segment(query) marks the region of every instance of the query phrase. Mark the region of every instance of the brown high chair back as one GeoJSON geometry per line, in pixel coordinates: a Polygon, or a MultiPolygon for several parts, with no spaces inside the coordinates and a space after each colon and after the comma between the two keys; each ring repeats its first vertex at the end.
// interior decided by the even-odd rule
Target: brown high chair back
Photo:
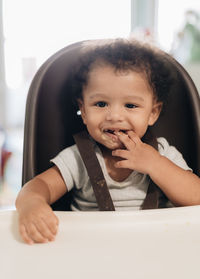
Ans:
{"type": "MultiPolygon", "coordinates": [[[[67,81],[68,73],[79,59],[82,42],[80,42],[66,47],[53,55],[42,65],[36,74],[31,84],[28,94],[26,106],[24,138],[22,185],[34,177],[34,176],[51,167],[50,159],[57,155],[64,148],[74,144],[73,134],[85,129],[80,116],[79,117],[70,97],[67,81]]],[[[166,57],[170,60],[172,70],[177,77],[177,81],[173,89],[173,93],[165,112],[159,119],[153,129],[156,136],[163,136],[182,153],[187,163],[193,170],[196,174],[200,176],[200,99],[198,93],[194,84],[190,77],[183,67],[166,53],[166,57]]],[[[69,210],[70,196],[69,192],[52,206],[54,210],[69,210]]]]}

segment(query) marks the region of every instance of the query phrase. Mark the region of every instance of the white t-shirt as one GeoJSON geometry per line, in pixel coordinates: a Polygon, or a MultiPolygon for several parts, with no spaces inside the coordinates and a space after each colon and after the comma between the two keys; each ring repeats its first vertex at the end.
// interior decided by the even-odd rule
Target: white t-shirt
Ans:
{"type": "MultiPolygon", "coordinates": [[[[98,209],[94,192],[83,161],[76,145],[67,148],[60,152],[55,158],[51,160],[59,169],[67,187],[68,191],[73,190],[73,201],[71,207],[72,210],[91,211],[97,211],[98,209]]],[[[114,181],[108,174],[104,160],[101,151],[95,143],[95,152],[100,164],[115,207],[115,210],[139,210],[146,196],[149,183],[149,176],[135,171],[130,174],[128,178],[121,182],[114,181]]],[[[186,170],[192,170],[187,165],[180,152],[174,147],[169,145],[165,138],[158,138],[158,149],[159,153],[167,158],[180,167],[186,170]]]]}

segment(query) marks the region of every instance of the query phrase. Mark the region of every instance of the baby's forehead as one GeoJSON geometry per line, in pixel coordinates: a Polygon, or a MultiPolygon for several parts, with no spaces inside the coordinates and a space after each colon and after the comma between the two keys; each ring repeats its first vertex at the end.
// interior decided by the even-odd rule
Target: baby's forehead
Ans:
{"type": "Polygon", "coordinates": [[[96,61],[92,66],[90,69],[88,77],[88,81],[92,78],[96,77],[100,75],[105,75],[108,73],[110,73],[116,76],[116,77],[132,75],[137,76],[139,76],[150,84],[146,73],[144,70],[133,67],[127,68],[119,68],[114,65],[110,63],[106,63],[105,61],[96,61]]]}
{"type": "Polygon", "coordinates": [[[129,80],[131,80],[132,86],[132,87],[136,89],[138,84],[138,79],[140,83],[144,81],[145,86],[152,95],[153,99],[157,99],[157,95],[154,91],[146,73],[140,69],[130,68],[132,69],[119,69],[114,67],[114,65],[107,63],[97,63],[92,67],[90,72],[89,73],[87,82],[84,87],[84,89],[88,88],[89,87],[94,89],[99,86],[102,86],[106,81],[108,85],[108,80],[110,79],[109,87],[111,88],[114,87],[115,83],[117,84],[118,82],[117,78],[119,77],[119,79],[123,79],[124,84],[125,88],[129,84],[130,86],[129,80]],[[124,79],[122,78],[125,77],[124,79]]]}

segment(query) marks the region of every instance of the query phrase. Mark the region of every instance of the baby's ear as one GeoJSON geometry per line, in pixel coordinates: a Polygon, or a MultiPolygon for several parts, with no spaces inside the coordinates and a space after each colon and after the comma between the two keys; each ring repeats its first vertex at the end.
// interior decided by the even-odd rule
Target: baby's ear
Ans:
{"type": "Polygon", "coordinates": [[[79,108],[80,112],[79,113],[81,116],[84,123],[85,124],[86,124],[85,121],[85,115],[84,104],[82,99],[78,99],[77,101],[79,108]]]}
{"type": "Polygon", "coordinates": [[[83,104],[83,100],[79,98],[78,100],[77,98],[77,103],[79,107],[80,110],[83,104]]]}
{"type": "Polygon", "coordinates": [[[162,110],[163,104],[162,102],[155,102],[152,108],[152,110],[149,120],[149,126],[150,126],[154,125],[156,121],[157,121],[162,110]]]}

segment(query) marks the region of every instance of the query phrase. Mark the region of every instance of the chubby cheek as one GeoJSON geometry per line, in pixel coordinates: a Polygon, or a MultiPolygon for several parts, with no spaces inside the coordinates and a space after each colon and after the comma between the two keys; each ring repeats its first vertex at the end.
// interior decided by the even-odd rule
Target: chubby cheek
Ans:
{"type": "Polygon", "coordinates": [[[137,132],[135,133],[139,136],[140,140],[145,134],[147,130],[147,126],[146,128],[142,130],[138,133],[137,132]]]}
{"type": "Polygon", "coordinates": [[[83,121],[83,122],[87,127],[88,131],[92,137],[96,134],[99,129],[99,126],[96,120],[95,119],[94,115],[93,117],[82,117],[83,121]]]}
{"type": "Polygon", "coordinates": [[[134,132],[141,138],[143,137],[146,132],[149,125],[147,119],[145,122],[144,120],[142,121],[139,120],[135,123],[134,128],[134,132]]]}
{"type": "Polygon", "coordinates": [[[98,128],[99,126],[102,122],[103,121],[102,116],[95,112],[97,111],[93,110],[88,110],[84,113],[83,113],[82,117],[84,124],[88,126],[89,127],[94,128],[98,128]]]}

